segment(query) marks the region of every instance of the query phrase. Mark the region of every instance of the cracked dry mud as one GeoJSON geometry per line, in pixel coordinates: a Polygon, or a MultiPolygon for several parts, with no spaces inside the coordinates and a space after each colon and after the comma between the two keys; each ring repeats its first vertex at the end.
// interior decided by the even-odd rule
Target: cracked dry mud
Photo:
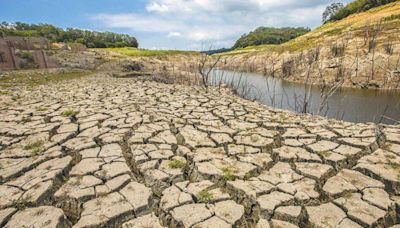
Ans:
{"type": "Polygon", "coordinates": [[[9,92],[20,94],[18,100],[2,95],[0,117],[0,226],[9,227],[228,227],[389,227],[399,224],[400,198],[400,126],[349,123],[272,109],[234,96],[226,90],[220,91],[213,89],[207,92],[200,88],[160,84],[139,79],[114,79],[102,73],[95,76],[40,87],[35,89],[19,88],[9,92]]]}

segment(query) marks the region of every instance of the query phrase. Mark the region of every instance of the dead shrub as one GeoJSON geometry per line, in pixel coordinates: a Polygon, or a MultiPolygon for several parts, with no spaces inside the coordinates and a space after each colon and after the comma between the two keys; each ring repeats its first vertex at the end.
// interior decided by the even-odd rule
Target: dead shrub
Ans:
{"type": "Polygon", "coordinates": [[[340,43],[334,43],[333,45],[332,43],[330,50],[331,48],[331,53],[332,57],[337,58],[335,57],[340,57],[344,56],[345,52],[345,45],[340,43]]]}
{"type": "Polygon", "coordinates": [[[287,61],[284,60],[282,64],[282,73],[284,77],[286,77],[291,76],[294,72],[295,67],[294,60],[290,59],[291,60],[285,60],[287,61]]]}
{"type": "Polygon", "coordinates": [[[385,53],[389,55],[393,55],[394,51],[394,46],[393,42],[389,42],[385,44],[384,43],[383,47],[385,51],[385,53]]]}

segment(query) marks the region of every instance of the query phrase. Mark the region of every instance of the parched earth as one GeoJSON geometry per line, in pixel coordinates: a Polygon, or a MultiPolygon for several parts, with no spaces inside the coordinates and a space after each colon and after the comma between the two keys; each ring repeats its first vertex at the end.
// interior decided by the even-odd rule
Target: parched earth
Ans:
{"type": "Polygon", "coordinates": [[[400,223],[400,127],[369,124],[356,124],[297,114],[269,108],[234,96],[226,90],[220,91],[213,89],[207,92],[200,88],[161,84],[140,79],[116,79],[103,74],[34,88],[15,88],[6,95],[0,95],[0,227],[10,227],[214,227],[389,227],[400,223]]]}

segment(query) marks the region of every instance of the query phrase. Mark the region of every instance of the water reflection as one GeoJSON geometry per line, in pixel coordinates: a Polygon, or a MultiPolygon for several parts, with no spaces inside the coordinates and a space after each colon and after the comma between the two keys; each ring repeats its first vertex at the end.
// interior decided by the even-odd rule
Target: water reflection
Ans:
{"type": "Polygon", "coordinates": [[[238,94],[246,99],[255,100],[272,107],[280,108],[300,112],[306,112],[314,114],[318,114],[332,118],[340,119],[353,122],[369,122],[393,124],[400,120],[400,91],[395,91],[369,90],[364,89],[344,88],[337,90],[328,100],[327,105],[323,106],[323,110],[319,110],[321,106],[321,89],[317,86],[308,86],[304,84],[284,81],[280,79],[274,78],[252,73],[240,73],[232,71],[222,70],[214,70],[210,76],[210,82],[214,85],[227,84],[236,89],[238,94]]]}

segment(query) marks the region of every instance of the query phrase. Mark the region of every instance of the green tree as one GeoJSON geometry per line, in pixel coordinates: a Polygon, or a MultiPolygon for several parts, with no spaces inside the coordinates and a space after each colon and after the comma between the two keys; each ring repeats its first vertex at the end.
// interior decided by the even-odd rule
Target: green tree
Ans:
{"type": "Polygon", "coordinates": [[[324,12],[323,13],[322,18],[322,22],[325,23],[333,18],[338,12],[339,11],[344,8],[344,5],[341,3],[332,3],[331,5],[327,6],[324,12]]]}
{"type": "Polygon", "coordinates": [[[249,46],[259,45],[266,44],[280,44],[286,42],[304,34],[311,30],[308,28],[301,28],[303,27],[295,28],[286,27],[284,28],[260,27],[253,31],[248,34],[244,34],[238,39],[233,47],[233,49],[239,48],[243,48],[249,46]]]}
{"type": "Polygon", "coordinates": [[[17,36],[32,37],[38,37],[36,36],[44,37],[53,42],[64,42],[81,43],[85,45],[90,48],[120,47],[138,47],[138,43],[135,37],[125,34],[120,34],[109,32],[100,32],[84,30],[72,28],[67,28],[66,30],[47,24],[30,24],[19,22],[13,23],[2,22],[0,25],[0,34],[17,36]]]}

